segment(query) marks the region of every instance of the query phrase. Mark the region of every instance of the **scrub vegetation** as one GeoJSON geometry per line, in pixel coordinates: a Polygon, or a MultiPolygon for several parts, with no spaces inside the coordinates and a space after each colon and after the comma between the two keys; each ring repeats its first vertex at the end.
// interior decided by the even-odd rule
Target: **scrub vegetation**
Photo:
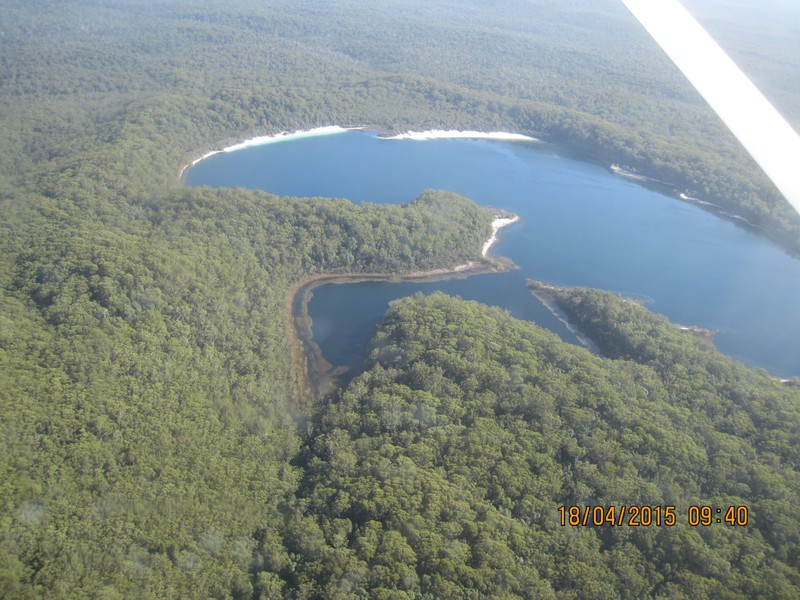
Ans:
{"type": "Polygon", "coordinates": [[[263,192],[182,187],[180,168],[206,151],[254,135],[333,124],[397,131],[423,128],[509,130],[557,142],[581,157],[638,170],[743,214],[791,252],[799,249],[800,220],[622,9],[585,2],[423,2],[198,0],[28,2],[8,0],[0,27],[0,434],[0,594],[9,598],[646,597],[793,597],[798,585],[796,444],[798,392],[731,363],[639,312],[620,338],[629,305],[585,292],[574,316],[610,357],[600,360],[499,313],[439,296],[401,303],[382,326],[368,370],[323,406],[309,407],[292,365],[286,294],[298,281],[322,273],[446,268],[479,257],[492,215],[453,193],[427,192],[405,206],[355,205],[343,200],[278,198],[263,192]],[[676,503],[680,522],[675,528],[562,528],[556,524],[558,503],[676,503]],[[694,502],[750,505],[751,525],[687,527],[681,511],[694,502]]]}

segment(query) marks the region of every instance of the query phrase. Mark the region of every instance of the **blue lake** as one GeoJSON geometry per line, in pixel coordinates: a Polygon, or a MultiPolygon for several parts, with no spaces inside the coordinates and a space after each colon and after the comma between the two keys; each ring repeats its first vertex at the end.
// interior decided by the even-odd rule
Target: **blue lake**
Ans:
{"type": "Polygon", "coordinates": [[[210,156],[187,172],[187,185],[258,188],[281,195],[344,197],[356,202],[405,203],[427,188],[452,190],[482,204],[513,211],[522,219],[504,230],[492,253],[510,258],[521,268],[511,272],[430,283],[364,283],[329,285],[317,288],[309,305],[314,335],[326,359],[334,365],[357,363],[365,344],[390,301],[416,292],[437,290],[509,309],[513,315],[537,322],[572,342],[575,338],[526,290],[525,279],[536,279],[560,285],[590,286],[648,298],[648,307],[679,323],[719,330],[714,343],[723,352],[749,365],[762,367],[779,376],[800,376],[800,313],[795,304],[800,295],[800,263],[766,239],[691,205],[633,183],[599,166],[568,159],[553,146],[532,142],[457,139],[419,140],[382,140],[372,132],[353,131],[339,134],[288,140],[210,156]]]}

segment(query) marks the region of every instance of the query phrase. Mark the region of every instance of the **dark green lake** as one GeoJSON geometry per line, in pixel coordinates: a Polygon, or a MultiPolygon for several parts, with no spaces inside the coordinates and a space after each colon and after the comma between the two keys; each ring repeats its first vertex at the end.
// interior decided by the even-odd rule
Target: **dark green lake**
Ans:
{"type": "Polygon", "coordinates": [[[526,291],[525,279],[536,279],[555,284],[589,286],[648,298],[648,307],[677,322],[718,330],[714,343],[723,352],[750,365],[763,367],[777,376],[800,376],[800,311],[795,304],[800,295],[800,262],[757,234],[689,204],[627,180],[602,167],[566,158],[555,147],[538,143],[463,139],[385,140],[370,132],[355,131],[283,141],[210,156],[187,172],[187,185],[258,188],[281,195],[344,197],[356,202],[405,203],[427,188],[447,189],[465,195],[477,202],[517,213],[522,219],[502,231],[502,238],[491,252],[511,258],[521,269],[512,272],[430,283],[364,283],[329,285],[317,288],[309,305],[315,339],[327,360],[335,365],[356,363],[389,301],[421,290],[426,293],[437,290],[509,309],[517,317],[532,320],[573,342],[575,338],[526,291]]]}

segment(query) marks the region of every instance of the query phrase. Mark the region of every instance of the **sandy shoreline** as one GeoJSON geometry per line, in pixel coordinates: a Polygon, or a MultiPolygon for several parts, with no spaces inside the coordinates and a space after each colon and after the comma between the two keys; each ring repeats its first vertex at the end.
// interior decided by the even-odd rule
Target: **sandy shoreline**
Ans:
{"type": "Polygon", "coordinates": [[[257,136],[218,150],[209,151],[198,158],[187,164],[181,169],[179,177],[182,181],[187,170],[196,165],[203,160],[217,154],[231,152],[251,147],[293,140],[308,137],[313,137],[337,134],[359,129],[361,128],[345,128],[334,125],[320,127],[307,130],[298,130],[292,133],[284,132],[272,135],[261,136],[257,136]]]}
{"type": "Polygon", "coordinates": [[[727,212],[722,206],[690,196],[685,193],[679,193],[678,198],[682,200],[705,208],[710,212],[718,216],[733,220],[748,226],[749,227],[763,231],[765,231],[764,228],[750,221],[746,217],[733,213],[727,212]]]}
{"type": "Polygon", "coordinates": [[[250,147],[286,141],[308,137],[315,137],[342,133],[360,128],[345,128],[334,125],[320,127],[307,130],[298,130],[292,133],[285,132],[273,135],[255,137],[225,148],[220,152],[231,152],[250,147]]]}
{"type": "Polygon", "coordinates": [[[380,139],[393,140],[414,140],[421,141],[437,139],[485,139],[505,141],[541,141],[535,138],[521,134],[502,132],[487,132],[471,131],[449,130],[428,130],[421,132],[409,131],[409,132],[392,136],[382,137],[380,139]]]}
{"type": "Polygon", "coordinates": [[[534,280],[527,281],[529,291],[558,321],[562,323],[569,332],[572,333],[583,347],[598,356],[603,356],[599,348],[596,343],[585,334],[573,323],[562,309],[558,305],[556,299],[547,291],[550,289],[558,289],[558,287],[550,285],[534,280]]]}
{"type": "Polygon", "coordinates": [[[510,217],[496,217],[492,223],[492,235],[488,241],[484,245],[482,249],[482,256],[486,257],[489,250],[493,244],[497,242],[498,238],[497,235],[500,229],[516,222],[520,220],[518,215],[514,215],[510,217]]]}
{"type": "MultiPolygon", "coordinates": [[[[271,135],[257,136],[223,148],[207,152],[184,166],[180,171],[179,178],[183,182],[186,171],[200,162],[217,154],[231,152],[251,147],[303,138],[330,135],[365,129],[364,127],[354,127],[346,128],[336,125],[330,125],[304,130],[298,130],[292,133],[286,132],[271,135]]],[[[536,138],[520,134],[504,132],[491,132],[448,130],[427,130],[422,132],[411,131],[393,136],[379,137],[384,140],[413,140],[454,139],[484,139],[504,141],[541,141],[536,138]]]]}
{"type": "Polygon", "coordinates": [[[611,164],[609,168],[614,174],[637,181],[646,182],[651,182],[671,187],[675,187],[671,183],[648,176],[642,175],[634,172],[615,164],[611,164]]]}

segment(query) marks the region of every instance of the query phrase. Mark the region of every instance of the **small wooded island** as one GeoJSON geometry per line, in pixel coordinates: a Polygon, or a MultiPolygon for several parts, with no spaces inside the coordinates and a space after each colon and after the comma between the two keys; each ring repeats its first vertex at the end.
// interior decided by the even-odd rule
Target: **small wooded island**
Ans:
{"type": "MultiPolygon", "coordinates": [[[[405,206],[362,205],[326,198],[292,198],[244,189],[185,188],[176,180],[182,164],[219,141],[338,123],[399,132],[434,128],[517,132],[558,143],[585,159],[625,165],[745,216],[790,252],[798,251],[800,221],[620,6],[584,1],[556,3],[401,1],[379,4],[350,1],[123,2],[5,2],[0,40],[0,248],[0,596],[14,599],[129,598],[333,599],[354,598],[796,598],[800,589],[800,390],[737,363],[644,308],[604,292],[576,288],[555,294],[560,308],[600,348],[600,357],[496,309],[439,294],[407,298],[390,307],[371,342],[365,370],[316,403],[303,382],[287,299],[308,278],[349,273],[411,273],[479,261],[494,216],[465,197],[431,191],[405,206]]],[[[763,59],[767,81],[790,80],[798,71],[791,45],[774,60],[763,59]]]]}

